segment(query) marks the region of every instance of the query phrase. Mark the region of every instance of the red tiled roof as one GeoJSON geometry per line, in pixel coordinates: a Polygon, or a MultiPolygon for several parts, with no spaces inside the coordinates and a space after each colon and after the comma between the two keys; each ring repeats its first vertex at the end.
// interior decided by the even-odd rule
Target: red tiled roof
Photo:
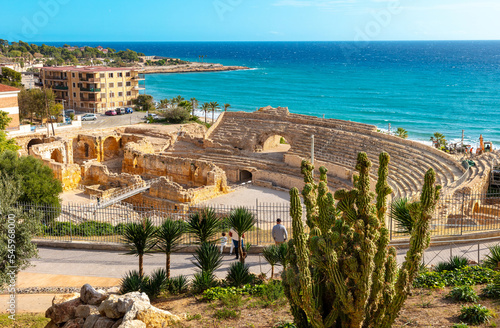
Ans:
{"type": "Polygon", "coordinates": [[[7,92],[20,91],[20,89],[6,85],[2,84],[0,84],[0,92],[7,92]]]}
{"type": "Polygon", "coordinates": [[[116,67],[118,68],[110,67],[91,66],[83,67],[67,66],[64,66],[60,67],[45,67],[41,68],[44,70],[57,71],[69,71],[74,72],[72,71],[83,72],[91,72],[112,71],[119,71],[134,70],[138,70],[138,68],[132,67],[116,67]]]}

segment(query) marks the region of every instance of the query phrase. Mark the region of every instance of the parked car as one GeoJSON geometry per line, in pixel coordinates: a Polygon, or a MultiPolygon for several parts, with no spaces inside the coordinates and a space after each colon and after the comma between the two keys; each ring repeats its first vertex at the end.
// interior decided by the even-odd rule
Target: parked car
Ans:
{"type": "Polygon", "coordinates": [[[118,113],[114,110],[109,110],[105,112],[105,115],[110,116],[118,115],[116,114],[118,113]]]}
{"type": "Polygon", "coordinates": [[[75,115],[75,111],[72,109],[68,109],[64,110],[64,116],[71,117],[72,114],[74,116],[75,115]]]}
{"type": "Polygon", "coordinates": [[[153,113],[151,113],[147,114],[144,118],[147,120],[149,118],[155,119],[153,120],[159,119],[159,116],[158,115],[153,113]]]}
{"type": "Polygon", "coordinates": [[[117,115],[122,115],[126,114],[126,112],[125,108],[117,108],[116,111],[117,115]]]}
{"type": "Polygon", "coordinates": [[[127,108],[125,108],[127,114],[129,114],[133,113],[133,109],[129,107],[127,108]]]}
{"type": "Polygon", "coordinates": [[[82,116],[81,119],[83,121],[97,120],[97,115],[95,114],[86,114],[82,116]]]}

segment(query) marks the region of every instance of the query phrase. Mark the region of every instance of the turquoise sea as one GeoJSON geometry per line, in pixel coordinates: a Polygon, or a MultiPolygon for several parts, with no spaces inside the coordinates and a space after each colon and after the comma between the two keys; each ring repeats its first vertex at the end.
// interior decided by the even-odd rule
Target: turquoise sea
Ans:
{"type": "Polygon", "coordinates": [[[335,118],[373,124],[381,129],[402,127],[408,131],[410,139],[427,141],[434,132],[444,133],[448,140],[459,141],[463,128],[467,141],[475,145],[481,133],[486,140],[493,140],[495,149],[500,146],[500,41],[437,41],[433,42],[373,42],[365,43],[343,42],[133,42],[74,43],[75,45],[102,46],[123,50],[130,49],[150,55],[174,57],[198,62],[200,54],[206,56],[204,61],[232,65],[241,65],[253,68],[247,71],[175,74],[154,74],[146,76],[146,91],[158,100],[181,95],[187,99],[194,97],[201,103],[207,101],[232,104],[230,110],[252,111],[266,105],[289,107],[290,112],[329,118],[335,118]]]}

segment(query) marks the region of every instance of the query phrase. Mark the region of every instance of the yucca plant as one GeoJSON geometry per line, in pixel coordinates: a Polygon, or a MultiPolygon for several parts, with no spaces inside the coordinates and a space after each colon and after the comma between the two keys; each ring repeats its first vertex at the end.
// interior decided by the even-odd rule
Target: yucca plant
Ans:
{"type": "Polygon", "coordinates": [[[120,293],[123,294],[129,293],[131,292],[140,291],[143,281],[143,276],[141,276],[137,270],[133,270],[128,272],[127,272],[125,276],[121,279],[120,286],[121,284],[120,293]]]}
{"type": "Polygon", "coordinates": [[[494,245],[496,246],[489,247],[490,254],[486,256],[485,260],[484,261],[484,266],[485,266],[492,269],[499,269],[500,267],[500,245],[494,245]]]}
{"type": "Polygon", "coordinates": [[[210,208],[206,208],[190,215],[187,228],[187,232],[194,234],[196,239],[198,243],[210,243],[214,242],[214,237],[220,232],[221,228],[221,220],[217,216],[215,211],[210,208]]]}
{"type": "Polygon", "coordinates": [[[156,244],[156,229],[150,219],[146,218],[142,223],[130,223],[125,226],[122,235],[122,239],[126,244],[130,251],[125,254],[134,255],[139,256],[139,273],[142,277],[144,273],[143,266],[143,258],[145,254],[151,253],[153,248],[156,244]]]}
{"type": "Polygon", "coordinates": [[[468,259],[464,257],[460,256],[455,256],[451,258],[446,262],[439,262],[434,269],[434,271],[438,272],[447,271],[453,271],[453,270],[462,268],[468,265],[468,259]]]}
{"type": "Polygon", "coordinates": [[[207,243],[203,243],[195,250],[194,257],[196,261],[191,262],[203,272],[212,273],[219,268],[222,264],[223,255],[221,254],[218,246],[213,244],[207,243]]]}
{"type": "Polygon", "coordinates": [[[167,288],[168,279],[167,279],[165,270],[162,267],[153,271],[150,276],[146,276],[143,280],[141,287],[141,291],[147,294],[151,300],[152,299],[157,298],[159,294],[167,288]]]}
{"type": "Polygon", "coordinates": [[[274,267],[279,264],[281,256],[279,246],[276,245],[272,245],[264,248],[263,247],[262,254],[265,259],[271,266],[271,279],[275,278],[274,277],[274,267]]]}
{"type": "Polygon", "coordinates": [[[278,261],[284,268],[287,264],[287,259],[288,247],[288,243],[279,244],[278,261]]]}
{"type": "Polygon", "coordinates": [[[166,274],[167,278],[170,278],[170,270],[171,254],[174,248],[180,244],[183,235],[186,230],[186,224],[182,221],[175,221],[171,219],[167,219],[158,229],[157,234],[158,243],[158,247],[165,253],[166,257],[166,274]]]}
{"type": "Polygon", "coordinates": [[[408,207],[409,200],[406,198],[401,198],[393,201],[391,205],[391,215],[392,219],[396,222],[396,225],[400,232],[408,234],[411,234],[412,230],[414,226],[414,220],[411,216],[408,207]]]}
{"type": "Polygon", "coordinates": [[[219,285],[217,280],[214,274],[213,273],[205,272],[198,272],[194,274],[194,275],[192,283],[192,289],[194,293],[201,293],[206,290],[213,287],[217,287],[219,285]]]}
{"type": "Polygon", "coordinates": [[[233,262],[230,267],[227,274],[226,279],[230,286],[237,287],[241,287],[245,285],[253,282],[254,276],[250,273],[248,265],[241,262],[233,262]]]}
{"type": "Polygon", "coordinates": [[[186,277],[182,275],[180,275],[170,279],[168,283],[168,289],[170,293],[176,295],[184,293],[188,291],[188,285],[189,283],[186,277]]]}
{"type": "Polygon", "coordinates": [[[232,210],[228,218],[228,222],[231,228],[232,228],[237,232],[238,236],[238,248],[237,252],[238,252],[241,263],[245,264],[245,257],[243,256],[243,252],[241,240],[242,235],[252,229],[256,223],[254,215],[247,209],[243,207],[239,207],[232,210]]]}

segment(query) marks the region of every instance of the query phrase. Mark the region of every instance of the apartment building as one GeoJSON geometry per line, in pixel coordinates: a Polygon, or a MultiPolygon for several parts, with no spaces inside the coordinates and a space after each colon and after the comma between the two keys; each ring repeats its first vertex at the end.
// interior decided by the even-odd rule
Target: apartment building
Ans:
{"type": "Polygon", "coordinates": [[[13,118],[7,128],[7,130],[12,130],[19,129],[20,121],[19,116],[19,112],[18,95],[21,90],[10,86],[0,84],[0,111],[8,112],[8,117],[13,118]]]}
{"type": "Polygon", "coordinates": [[[64,66],[62,67],[45,67],[40,69],[40,81],[42,86],[52,88],[56,96],[56,101],[62,103],[64,108],[93,113],[101,113],[108,110],[132,105],[133,99],[137,98],[141,91],[145,92],[145,78],[140,69],[133,68],[87,67],[64,66]]]}

